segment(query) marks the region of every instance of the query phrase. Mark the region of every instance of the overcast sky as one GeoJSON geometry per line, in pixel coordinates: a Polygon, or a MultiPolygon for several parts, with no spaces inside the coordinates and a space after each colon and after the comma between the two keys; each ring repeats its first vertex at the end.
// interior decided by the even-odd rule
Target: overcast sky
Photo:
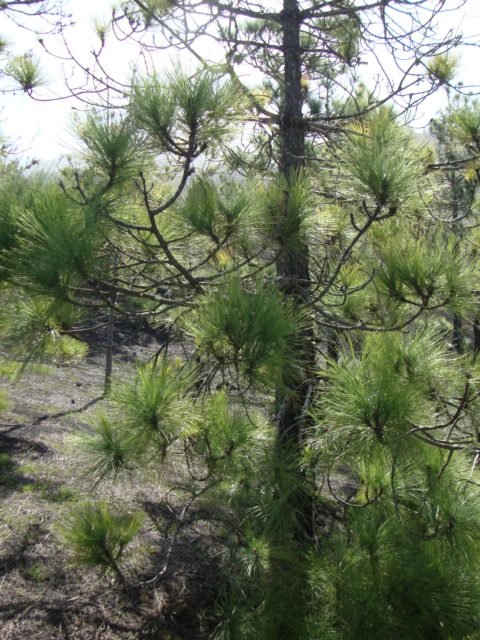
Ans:
{"type": "MultiPolygon", "coordinates": [[[[1,99],[3,108],[0,117],[0,128],[25,157],[51,161],[72,152],[72,140],[68,132],[68,127],[75,104],[72,100],[37,102],[18,91],[14,94],[4,94],[1,99]]],[[[67,6],[76,24],[66,31],[69,44],[77,55],[86,61],[91,48],[99,44],[92,24],[95,18],[101,21],[111,15],[111,0],[68,0],[67,6]]],[[[449,13],[443,24],[444,28],[459,28],[471,42],[480,41],[480,0],[468,0],[463,10],[449,13]]],[[[31,33],[15,28],[4,16],[0,16],[0,34],[8,39],[14,53],[19,54],[29,50],[41,56],[42,50],[31,33]]],[[[468,47],[460,51],[461,61],[460,77],[465,84],[480,84],[480,48],[468,47]]],[[[46,87],[37,94],[44,99],[65,93],[62,82],[61,64],[42,55],[44,72],[47,82],[46,87]]],[[[111,68],[128,75],[134,50],[124,45],[113,45],[113,38],[107,63],[111,68]]],[[[418,115],[417,125],[424,125],[441,106],[442,95],[424,105],[418,115]]],[[[59,45],[55,45],[55,41],[45,38],[50,47],[60,52],[59,45]]],[[[375,71],[370,64],[364,71],[365,79],[375,71]]]]}

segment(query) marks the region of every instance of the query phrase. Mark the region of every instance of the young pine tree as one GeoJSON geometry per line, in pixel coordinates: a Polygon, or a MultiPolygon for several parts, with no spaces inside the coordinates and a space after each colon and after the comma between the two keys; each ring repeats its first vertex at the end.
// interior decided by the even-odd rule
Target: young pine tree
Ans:
{"type": "MultiPolygon", "coordinates": [[[[475,319],[476,273],[471,244],[457,242],[445,212],[446,184],[432,150],[403,125],[397,108],[357,83],[354,72],[379,37],[386,55],[409,52],[416,61],[393,92],[413,107],[426,93],[452,79],[444,56],[453,42],[430,39],[436,8],[425,2],[407,3],[419,20],[411,30],[401,17],[405,2],[359,3],[285,0],[280,8],[237,2],[182,3],[130,2],[115,16],[114,27],[129,24],[134,36],[152,28],[192,51],[199,31],[223,42],[228,54],[221,64],[134,77],[127,104],[115,113],[93,112],[77,122],[84,158],[59,190],[49,184],[50,201],[22,207],[9,245],[2,254],[11,289],[20,297],[31,288],[65,304],[111,303],[115,295],[140,300],[153,326],[168,324],[175,339],[187,345],[179,362],[164,355],[140,370],[111,397],[118,413],[110,423],[105,417],[83,446],[97,480],[137,468],[157,470],[172,451],[185,453],[185,484],[192,497],[185,508],[207,495],[228,511],[229,550],[214,637],[236,639],[476,638],[480,612],[477,541],[480,519],[476,455],[478,451],[476,350],[469,349],[459,358],[444,318],[475,319]],[[258,88],[241,83],[236,66],[246,62],[264,74],[258,88]],[[55,211],[56,228],[47,225],[50,211],[55,211]],[[242,134],[237,125],[250,122],[242,134]]],[[[476,163],[475,134],[460,111],[452,116],[452,130],[476,163]]],[[[470,188],[472,220],[476,192],[470,188]]]]}

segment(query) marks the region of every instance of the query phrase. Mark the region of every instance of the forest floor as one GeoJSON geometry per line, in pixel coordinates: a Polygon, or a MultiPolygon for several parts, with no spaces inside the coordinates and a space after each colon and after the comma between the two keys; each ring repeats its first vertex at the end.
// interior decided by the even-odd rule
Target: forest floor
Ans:
{"type": "MultiPolygon", "coordinates": [[[[171,466],[155,479],[95,486],[82,473],[82,466],[75,448],[75,436],[91,427],[100,410],[108,410],[108,401],[103,398],[103,352],[94,350],[82,362],[65,366],[40,365],[19,377],[15,376],[18,366],[3,355],[0,359],[0,384],[9,399],[9,409],[0,415],[0,640],[69,639],[73,640],[155,638],[159,640],[204,640],[211,630],[222,548],[220,534],[209,522],[208,515],[197,514],[190,526],[178,527],[181,500],[180,493],[170,494],[168,488],[180,471],[171,466]],[[125,572],[135,587],[121,590],[111,576],[75,567],[68,551],[62,546],[59,526],[78,503],[90,499],[103,499],[128,505],[133,512],[143,508],[147,515],[125,572]]],[[[146,361],[159,347],[151,338],[142,344],[124,339],[125,347],[117,349],[114,359],[115,372],[126,376],[136,359],[146,361]]]]}

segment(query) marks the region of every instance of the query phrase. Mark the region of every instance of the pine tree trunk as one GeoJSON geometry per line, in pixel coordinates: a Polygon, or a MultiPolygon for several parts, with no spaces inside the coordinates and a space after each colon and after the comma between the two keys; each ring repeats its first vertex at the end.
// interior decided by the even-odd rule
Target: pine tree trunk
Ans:
{"type": "Polygon", "coordinates": [[[480,354],[480,317],[477,316],[474,321],[473,324],[473,340],[474,354],[476,357],[479,352],[480,354]]]}
{"type": "Polygon", "coordinates": [[[110,392],[113,367],[113,357],[114,335],[114,310],[112,306],[108,310],[108,317],[107,332],[105,350],[105,366],[104,389],[104,394],[106,395],[110,392]]]}
{"type": "MultiPolygon", "coordinates": [[[[281,146],[281,170],[286,181],[285,207],[289,206],[288,187],[305,166],[305,136],[302,111],[303,103],[303,94],[301,82],[302,66],[302,52],[300,44],[301,18],[297,0],[284,0],[282,16],[283,39],[282,48],[284,63],[284,99],[280,124],[281,146]]],[[[312,327],[308,326],[302,331],[299,360],[304,365],[296,380],[292,382],[289,394],[277,394],[278,443],[281,455],[283,450],[286,455],[291,456],[296,454],[302,441],[307,419],[306,412],[310,395],[315,359],[312,327]]],[[[309,247],[300,235],[292,241],[290,237],[280,249],[276,264],[277,277],[283,294],[292,300],[295,306],[302,307],[310,298],[309,247]]],[[[302,509],[308,509],[301,518],[307,531],[311,528],[311,509],[308,504],[302,504],[302,509]]]]}
{"type": "Polygon", "coordinates": [[[464,350],[463,347],[463,339],[462,322],[462,318],[458,314],[454,314],[453,318],[452,329],[452,343],[457,353],[462,354],[464,350]]]}
{"type": "MultiPolygon", "coordinates": [[[[111,389],[113,366],[114,329],[115,317],[115,306],[117,298],[115,291],[110,298],[110,305],[108,309],[108,318],[106,342],[105,349],[106,349],[105,360],[104,394],[107,395],[111,389]]],[[[114,280],[117,270],[118,258],[116,252],[113,257],[113,264],[114,280]]]]}
{"type": "MultiPolygon", "coordinates": [[[[266,640],[294,639],[302,637],[302,628],[307,615],[307,604],[304,592],[306,581],[306,552],[313,536],[313,494],[300,464],[300,451],[308,420],[308,405],[311,394],[315,357],[312,326],[303,329],[300,341],[300,361],[302,365],[296,380],[291,381],[288,393],[277,392],[277,458],[278,476],[277,487],[279,505],[283,505],[285,522],[292,522],[290,531],[280,526],[271,538],[274,547],[288,546],[293,560],[286,565],[280,560],[272,561],[272,578],[266,605],[270,620],[266,640]],[[283,476],[286,472],[294,486],[288,489],[288,501],[282,500],[285,485],[283,476]],[[279,602],[284,602],[287,606],[279,608],[279,602]]],[[[302,115],[303,95],[301,82],[302,70],[302,52],[300,44],[301,17],[297,0],[284,0],[282,15],[282,50],[284,66],[284,94],[280,124],[281,148],[281,170],[287,186],[285,191],[284,216],[288,212],[290,186],[302,171],[305,163],[305,134],[302,115]]],[[[280,241],[280,249],[276,263],[277,277],[282,294],[300,309],[308,302],[310,296],[309,247],[299,233],[297,238],[286,238],[284,244],[280,241]]]]}

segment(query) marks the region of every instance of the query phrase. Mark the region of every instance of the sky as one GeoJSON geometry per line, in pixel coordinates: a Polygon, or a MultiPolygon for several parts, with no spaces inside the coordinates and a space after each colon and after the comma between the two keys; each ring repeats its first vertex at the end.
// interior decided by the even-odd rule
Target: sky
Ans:
{"type": "MultiPolygon", "coordinates": [[[[0,14],[0,33],[9,43],[11,52],[18,55],[28,51],[42,58],[42,67],[46,82],[45,87],[35,93],[38,99],[34,100],[20,91],[1,94],[0,129],[14,145],[20,156],[51,163],[76,151],[71,132],[72,113],[83,106],[72,99],[56,99],[67,94],[64,87],[62,75],[71,73],[71,65],[57,61],[46,55],[31,31],[19,29],[0,14]]],[[[93,27],[95,21],[104,22],[111,14],[112,0],[67,0],[67,8],[76,24],[65,31],[69,46],[82,61],[87,61],[89,52],[100,43],[93,27]]],[[[480,42],[480,0],[468,0],[462,10],[448,13],[443,20],[442,28],[459,28],[471,42],[480,42]]],[[[115,43],[111,37],[106,63],[116,73],[129,77],[132,61],[136,56],[136,50],[129,45],[115,43]]],[[[465,47],[460,52],[460,78],[466,85],[480,84],[480,43],[478,47],[465,47]]],[[[442,105],[446,95],[442,92],[421,107],[414,124],[420,128],[425,126],[442,105]]],[[[44,39],[49,49],[63,54],[62,45],[52,36],[44,39]]],[[[366,82],[376,74],[373,61],[369,61],[363,71],[366,82]]]]}

